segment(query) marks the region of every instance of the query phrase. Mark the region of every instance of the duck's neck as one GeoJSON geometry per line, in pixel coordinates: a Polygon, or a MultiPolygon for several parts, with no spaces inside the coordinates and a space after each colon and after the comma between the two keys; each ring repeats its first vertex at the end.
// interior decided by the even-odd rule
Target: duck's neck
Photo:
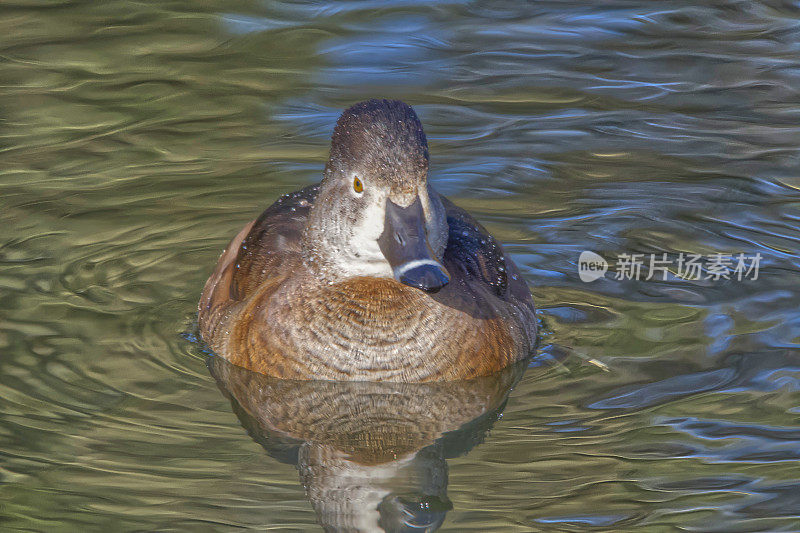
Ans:
{"type": "Polygon", "coordinates": [[[306,265],[316,279],[329,284],[337,283],[358,277],[393,278],[393,273],[391,267],[378,246],[377,240],[383,227],[374,228],[374,222],[362,219],[354,224],[345,218],[346,213],[330,212],[322,212],[324,205],[316,209],[312,208],[303,234],[302,253],[306,265]]]}

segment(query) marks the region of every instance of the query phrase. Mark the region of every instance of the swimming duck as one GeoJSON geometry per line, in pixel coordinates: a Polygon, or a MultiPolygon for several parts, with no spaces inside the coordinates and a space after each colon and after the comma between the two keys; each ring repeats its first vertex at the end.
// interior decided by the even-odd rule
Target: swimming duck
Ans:
{"type": "Polygon", "coordinates": [[[215,353],[244,368],[284,379],[420,382],[468,379],[493,373],[530,355],[536,340],[536,318],[530,292],[516,266],[496,240],[467,213],[436,192],[427,180],[429,155],[426,137],[419,119],[411,107],[401,101],[369,100],[350,107],[338,119],[322,181],[282,197],[240,231],[222,254],[200,297],[199,332],[215,353]]]}

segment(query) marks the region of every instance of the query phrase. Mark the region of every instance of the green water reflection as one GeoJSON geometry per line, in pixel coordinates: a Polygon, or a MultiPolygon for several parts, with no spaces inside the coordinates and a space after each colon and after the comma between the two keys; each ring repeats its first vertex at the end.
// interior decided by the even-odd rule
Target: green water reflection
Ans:
{"type": "MultiPolygon", "coordinates": [[[[191,337],[199,291],[228,239],[281,194],[320,179],[333,122],[341,109],[367,96],[402,98],[417,109],[431,142],[431,180],[440,191],[475,214],[513,255],[533,289],[546,335],[531,368],[510,394],[502,416],[465,453],[447,458],[446,516],[440,531],[604,530],[789,531],[800,529],[800,352],[799,277],[800,233],[798,5],[791,2],[658,2],[422,3],[112,2],[11,0],[0,5],[0,468],[0,529],[36,531],[230,530],[243,528],[318,532],[320,517],[293,462],[280,460],[249,438],[206,366],[206,356],[191,337]],[[583,249],[612,257],[622,252],[761,253],[764,259],[757,282],[578,280],[575,261],[583,249]]],[[[435,443],[418,467],[430,475],[445,467],[435,443]]]]}

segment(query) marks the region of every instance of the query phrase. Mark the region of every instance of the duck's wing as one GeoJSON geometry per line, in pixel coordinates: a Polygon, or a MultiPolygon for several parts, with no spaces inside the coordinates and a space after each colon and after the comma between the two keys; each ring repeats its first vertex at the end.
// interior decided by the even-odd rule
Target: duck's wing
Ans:
{"type": "Polygon", "coordinates": [[[505,253],[501,244],[479,223],[468,213],[445,198],[441,197],[446,213],[449,230],[448,241],[443,260],[451,276],[451,284],[463,294],[469,294],[475,305],[471,311],[479,313],[502,312],[504,307],[510,307],[529,331],[533,331],[535,319],[534,306],[529,288],[514,262],[505,253]]]}
{"type": "Polygon", "coordinates": [[[264,278],[282,277],[291,272],[291,268],[299,261],[301,250],[301,236],[311,207],[317,196],[319,183],[281,197],[265,211],[254,223],[248,234],[243,240],[238,252],[230,290],[232,299],[244,300],[263,283],[264,278]]]}
{"type": "Polygon", "coordinates": [[[300,264],[300,246],[301,236],[310,208],[317,196],[319,183],[281,197],[257,218],[242,229],[223,252],[213,273],[206,283],[199,304],[199,322],[201,334],[205,337],[216,329],[229,307],[245,300],[265,283],[284,277],[300,264]]]}

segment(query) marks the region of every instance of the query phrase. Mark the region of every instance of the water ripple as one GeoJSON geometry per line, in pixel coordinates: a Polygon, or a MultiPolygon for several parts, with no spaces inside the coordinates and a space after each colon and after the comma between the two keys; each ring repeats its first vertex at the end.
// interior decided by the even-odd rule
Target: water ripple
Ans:
{"type": "Polygon", "coordinates": [[[799,230],[800,5],[782,1],[682,3],[580,2],[341,2],[333,4],[225,2],[150,4],[113,2],[4,2],[0,19],[0,154],[0,226],[0,434],[3,528],[34,530],[278,529],[317,530],[317,519],[293,468],[270,457],[246,436],[207,371],[204,353],[191,340],[197,296],[218,254],[232,235],[279,195],[319,179],[327,156],[328,138],[339,111],[359,99],[377,96],[401,98],[416,106],[431,144],[431,180],[503,241],[533,288],[544,331],[543,348],[492,429],[470,453],[449,459],[449,512],[443,531],[612,530],[776,531],[797,529],[800,362],[799,230]],[[757,281],[601,280],[586,285],[576,276],[578,254],[585,249],[613,258],[622,253],[761,253],[763,266],[757,281]]]}

